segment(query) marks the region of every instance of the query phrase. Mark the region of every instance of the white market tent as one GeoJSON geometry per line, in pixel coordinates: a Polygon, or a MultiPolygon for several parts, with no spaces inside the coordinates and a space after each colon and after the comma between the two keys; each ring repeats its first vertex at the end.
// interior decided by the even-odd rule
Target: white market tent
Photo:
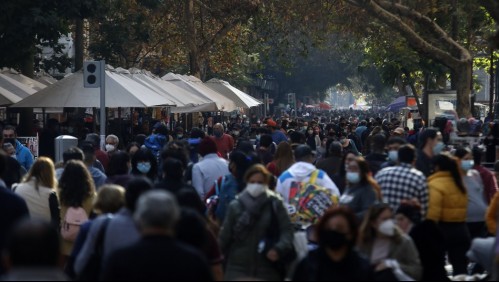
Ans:
{"type": "Polygon", "coordinates": [[[170,73],[162,77],[162,79],[186,90],[199,96],[209,100],[215,102],[217,106],[217,111],[230,112],[237,110],[239,110],[235,102],[227,98],[221,94],[213,90],[202,83],[202,81],[196,78],[192,77],[178,75],[170,73]]]}
{"type": "MultiPolygon", "coordinates": [[[[83,72],[81,71],[74,73],[13,105],[14,108],[30,108],[34,107],[49,108],[53,107],[62,108],[74,107],[75,108],[100,108],[100,88],[84,88],[83,83],[83,72]]],[[[112,108],[131,107],[177,106],[174,102],[166,98],[162,95],[123,75],[111,70],[106,70],[106,107],[112,108]]]]}
{"type": "Polygon", "coordinates": [[[129,71],[124,70],[122,71],[117,70],[118,72],[123,73],[144,86],[163,95],[174,102],[177,106],[177,107],[171,109],[172,113],[186,113],[201,112],[218,111],[216,103],[204,97],[196,95],[196,94],[186,90],[160,78],[147,71],[136,69],[132,69],[129,71]]]}
{"type": "Polygon", "coordinates": [[[225,81],[217,79],[212,79],[206,82],[206,86],[214,90],[235,102],[237,106],[243,108],[247,108],[247,109],[261,105],[263,103],[257,100],[251,96],[234,87],[229,83],[225,81]]]}
{"type": "Polygon", "coordinates": [[[25,98],[26,98],[40,90],[46,87],[44,85],[17,72],[11,69],[2,69],[0,72],[0,105],[5,106],[13,104],[18,102],[25,98]]]}

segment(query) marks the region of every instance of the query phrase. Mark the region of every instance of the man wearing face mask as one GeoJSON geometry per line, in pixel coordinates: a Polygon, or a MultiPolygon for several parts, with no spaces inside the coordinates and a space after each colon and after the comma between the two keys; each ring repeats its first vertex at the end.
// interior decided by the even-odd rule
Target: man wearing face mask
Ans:
{"type": "Polygon", "coordinates": [[[416,161],[416,149],[411,145],[403,145],[398,152],[398,165],[394,167],[389,167],[382,170],[376,175],[376,181],[381,187],[383,200],[388,203],[393,210],[397,210],[403,200],[417,199],[422,206],[421,213],[424,219],[428,208],[429,194],[426,178],[422,172],[414,168],[414,165],[416,161]]]}
{"type": "Polygon", "coordinates": [[[34,162],[34,157],[30,150],[25,146],[20,143],[17,139],[17,135],[16,128],[12,126],[6,126],[3,130],[3,135],[5,142],[13,144],[16,150],[17,161],[28,171],[29,171],[34,162]]]}
{"type": "Polygon", "coordinates": [[[224,127],[222,124],[218,123],[213,128],[214,135],[211,139],[216,143],[218,152],[224,159],[228,160],[229,153],[233,151],[235,146],[235,142],[233,137],[227,134],[225,134],[224,127]]]}
{"type": "Polygon", "coordinates": [[[397,165],[398,161],[398,151],[402,146],[407,144],[407,142],[403,139],[399,137],[392,137],[387,141],[388,160],[381,165],[381,169],[383,169],[389,167],[393,167],[397,165]]]}
{"type": "Polygon", "coordinates": [[[437,129],[429,128],[421,133],[419,142],[420,148],[417,157],[416,168],[420,171],[427,177],[431,175],[433,171],[432,162],[432,158],[437,155],[441,153],[445,147],[442,135],[437,129]]]}
{"type": "Polygon", "coordinates": [[[304,260],[298,265],[293,277],[293,281],[374,281],[374,276],[373,270],[368,261],[359,254],[355,249],[355,245],[358,235],[358,225],[354,214],[348,208],[342,207],[338,207],[330,210],[324,215],[315,228],[315,233],[318,238],[319,248],[310,252],[304,260]]]}
{"type": "Polygon", "coordinates": [[[106,143],[105,148],[109,155],[111,155],[118,151],[119,142],[119,138],[115,135],[108,135],[106,139],[106,143]]]}

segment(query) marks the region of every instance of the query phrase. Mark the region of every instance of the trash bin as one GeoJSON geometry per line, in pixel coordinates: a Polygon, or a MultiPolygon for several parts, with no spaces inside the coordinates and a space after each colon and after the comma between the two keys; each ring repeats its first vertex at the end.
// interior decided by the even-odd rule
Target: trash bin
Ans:
{"type": "Polygon", "coordinates": [[[60,136],[55,139],[55,162],[58,163],[63,161],[63,153],[73,147],[77,147],[78,145],[78,140],[76,137],[64,135],[60,136]]]}

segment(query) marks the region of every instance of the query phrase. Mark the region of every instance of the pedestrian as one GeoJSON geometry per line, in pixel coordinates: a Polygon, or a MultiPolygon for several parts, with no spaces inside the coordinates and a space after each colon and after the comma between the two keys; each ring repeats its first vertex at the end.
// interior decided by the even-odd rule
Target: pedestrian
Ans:
{"type": "Polygon", "coordinates": [[[225,134],[225,130],[223,125],[219,123],[214,126],[214,136],[211,138],[215,143],[217,147],[217,151],[220,155],[224,159],[228,160],[229,154],[234,150],[235,146],[235,142],[233,137],[227,134],[225,134]]]}
{"type": "Polygon", "coordinates": [[[135,176],[141,176],[148,177],[154,183],[157,179],[158,168],[157,159],[152,152],[147,149],[141,149],[134,154],[131,161],[132,169],[131,174],[135,176]]]}
{"type": "Polygon", "coordinates": [[[224,176],[229,174],[228,163],[224,159],[219,157],[217,154],[218,151],[216,143],[210,138],[205,138],[201,143],[199,148],[200,154],[203,158],[203,160],[196,164],[193,168],[193,185],[199,195],[201,199],[205,199],[207,194],[213,186],[218,179],[224,176]]]}
{"type": "Polygon", "coordinates": [[[293,182],[298,183],[308,183],[313,173],[318,173],[316,184],[322,187],[329,189],[335,195],[339,195],[339,190],[335,184],[324,171],[317,169],[313,164],[315,159],[314,154],[309,146],[303,145],[297,148],[295,152],[295,157],[296,163],[292,166],[279,177],[277,187],[277,191],[283,198],[285,203],[289,203],[290,193],[290,189],[293,182]]]}
{"type": "MultiPolygon", "coordinates": [[[[80,208],[84,210],[87,219],[90,217],[94,200],[96,195],[94,183],[92,178],[85,166],[81,161],[69,161],[59,182],[59,196],[61,211],[60,209],[61,229],[66,228],[65,224],[66,224],[68,213],[71,210],[75,212],[80,208]]],[[[63,238],[62,255],[68,258],[73,248],[74,240],[67,238],[63,238]]]]}
{"type": "Polygon", "coordinates": [[[106,173],[107,170],[109,166],[109,158],[108,154],[101,149],[101,140],[99,135],[94,133],[92,134],[88,134],[85,141],[86,141],[92,144],[94,148],[96,157],[98,161],[102,164],[104,170],[101,172],[106,173]]]}
{"type": "Polygon", "coordinates": [[[10,190],[14,184],[20,183],[23,176],[27,173],[26,169],[22,166],[20,164],[17,160],[17,157],[14,146],[13,144],[4,142],[3,134],[0,134],[0,151],[10,157],[6,159],[7,163],[7,167],[3,175],[0,175],[0,178],[5,182],[6,188],[10,190]]]}
{"type": "Polygon", "coordinates": [[[306,143],[312,150],[316,152],[318,147],[322,146],[321,145],[321,140],[318,134],[314,129],[313,127],[309,126],[308,130],[307,128],[306,139],[306,143]]]}
{"type": "Polygon", "coordinates": [[[55,139],[60,135],[59,133],[60,127],[59,123],[57,119],[49,119],[47,122],[46,128],[42,131],[39,137],[39,156],[43,157],[43,156],[51,158],[54,162],[55,158],[55,139]]]}
{"type": "MultiPolygon", "coordinates": [[[[3,228],[0,228],[0,246],[4,246],[6,242],[6,238],[16,223],[24,218],[29,217],[29,211],[26,202],[20,197],[9,190],[4,183],[3,179],[0,179],[0,226],[3,228]]],[[[7,169],[7,164],[9,156],[7,156],[4,152],[0,151],[0,177],[4,175],[4,174],[7,169]]],[[[5,269],[3,264],[0,264],[0,275],[5,274],[5,269]]]]}
{"type": "Polygon", "coordinates": [[[257,154],[259,158],[265,166],[269,164],[273,159],[272,146],[274,146],[273,140],[271,135],[262,135],[260,139],[260,145],[258,149],[257,150],[257,154]]]}
{"type": "Polygon", "coordinates": [[[432,158],[438,155],[442,152],[445,147],[443,140],[442,134],[436,129],[429,128],[422,132],[420,136],[419,145],[420,145],[417,156],[416,168],[420,171],[428,178],[432,173],[434,168],[432,166],[432,158]]]}
{"type": "Polygon", "coordinates": [[[358,220],[362,221],[366,212],[377,202],[381,200],[381,192],[378,185],[370,175],[369,167],[366,161],[362,157],[358,157],[353,161],[347,164],[347,188],[340,198],[340,205],[349,207],[355,214],[358,220]]]}
{"type": "Polygon", "coordinates": [[[92,257],[91,257],[96,247],[98,235],[104,227],[106,228],[102,244],[102,255],[101,262],[104,263],[111,253],[115,251],[131,245],[140,239],[140,234],[137,226],[133,219],[133,214],[136,209],[136,204],[140,196],[146,192],[152,190],[152,184],[147,178],[139,177],[131,181],[125,192],[125,207],[121,209],[106,223],[108,216],[100,216],[93,221],[86,239],[79,254],[77,255],[74,268],[76,275],[80,275],[86,274],[85,269],[92,257]]]}
{"type": "Polygon", "coordinates": [[[95,186],[98,191],[100,187],[104,185],[107,179],[107,177],[103,171],[94,167],[95,162],[96,164],[97,159],[94,148],[93,148],[92,144],[88,142],[84,142],[82,145],[82,150],[84,154],[84,163],[89,171],[94,181],[95,186]]]}
{"type": "Polygon", "coordinates": [[[111,154],[107,176],[106,184],[114,184],[127,188],[128,184],[134,177],[130,174],[131,168],[131,161],[129,156],[126,152],[119,151],[111,154]]]}
{"type": "Polygon", "coordinates": [[[414,167],[416,160],[416,150],[414,146],[410,145],[403,145],[397,153],[398,159],[398,165],[393,167],[389,167],[382,170],[376,175],[376,182],[380,185],[384,201],[390,205],[393,210],[397,210],[402,201],[416,199],[421,206],[421,214],[423,218],[425,217],[428,209],[429,193],[426,178],[423,173],[418,170],[414,167]]]}
{"type": "Polygon", "coordinates": [[[280,130],[279,129],[276,122],[273,120],[271,119],[267,121],[267,127],[270,131],[272,136],[273,142],[278,145],[283,142],[287,142],[289,140],[288,139],[284,133],[280,130]]]}
{"type": "Polygon", "coordinates": [[[7,245],[4,259],[6,263],[10,267],[8,274],[1,280],[6,281],[71,281],[62,271],[60,267],[60,254],[61,248],[59,235],[52,225],[44,221],[38,220],[26,220],[21,222],[14,228],[7,245]]]}
{"type": "Polygon", "coordinates": [[[453,267],[453,275],[467,274],[467,264],[466,253],[469,249],[471,241],[469,231],[466,224],[467,210],[468,204],[467,191],[456,159],[451,156],[444,154],[440,154],[434,158],[433,163],[436,172],[428,178],[429,194],[429,206],[427,215],[427,219],[432,220],[438,224],[445,238],[445,247],[449,260],[453,267]]]}
{"type": "Polygon", "coordinates": [[[16,150],[16,158],[20,165],[24,167],[28,172],[34,162],[34,157],[30,150],[25,146],[19,142],[17,134],[17,129],[13,126],[7,125],[3,130],[4,142],[13,144],[16,150]]]}
{"type": "Polygon", "coordinates": [[[84,159],[84,154],[82,150],[80,148],[76,147],[71,147],[63,153],[63,162],[62,167],[56,169],[55,172],[55,176],[57,180],[59,180],[64,171],[64,167],[68,162],[73,160],[78,161],[83,161],[84,159]]]}
{"type": "Polygon", "coordinates": [[[114,153],[119,152],[119,148],[120,142],[119,138],[115,135],[108,135],[106,138],[106,146],[105,144],[106,151],[110,157],[114,154],[114,153]]]}
{"type": "Polygon", "coordinates": [[[476,238],[481,238],[485,237],[487,232],[486,230],[485,217],[488,205],[485,201],[484,185],[479,173],[479,172],[473,169],[474,165],[473,155],[469,148],[458,148],[453,155],[458,158],[461,173],[463,176],[463,181],[466,188],[466,193],[468,201],[466,221],[470,234],[472,240],[476,238]]]}
{"type": "Polygon", "coordinates": [[[395,213],[395,217],[397,225],[405,234],[411,237],[419,253],[423,272],[421,281],[450,281],[445,268],[446,263],[445,248],[445,242],[444,237],[437,224],[430,220],[425,220],[421,215],[421,206],[415,201],[403,201],[395,213]]]}
{"type": "Polygon", "coordinates": [[[214,186],[208,194],[207,197],[208,198],[214,195],[218,196],[218,203],[214,211],[210,211],[210,212],[216,221],[223,225],[228,209],[231,203],[236,197],[239,194],[246,188],[245,177],[246,173],[254,164],[259,163],[249,156],[240,151],[236,151],[231,154],[229,166],[230,173],[218,179],[214,186]]]}
{"type": "Polygon", "coordinates": [[[129,143],[126,149],[126,151],[133,159],[134,154],[140,150],[141,149],[141,145],[140,144],[136,142],[129,143]]]}
{"type": "Polygon", "coordinates": [[[338,173],[334,175],[332,179],[335,184],[337,184],[337,186],[340,192],[340,194],[343,194],[347,186],[347,167],[349,163],[355,160],[358,156],[359,155],[355,153],[350,151],[343,151],[344,155],[340,164],[338,173]]]}
{"type": "MultiPolygon", "coordinates": [[[[102,216],[106,218],[110,218],[114,214],[124,207],[125,203],[125,190],[123,187],[116,185],[106,185],[101,187],[98,192],[93,207],[93,213],[98,216],[102,216]]],[[[65,268],[66,274],[73,279],[96,278],[88,276],[84,277],[80,275],[77,278],[74,268],[74,264],[84,245],[93,224],[95,220],[89,220],[81,226],[68,262],[65,268]]],[[[85,275],[91,275],[91,273],[83,273],[85,275]]],[[[87,272],[91,271],[90,269],[86,268],[87,272]]],[[[97,258],[102,260],[102,257],[97,258]]]]}
{"type": "Polygon", "coordinates": [[[381,165],[381,169],[385,169],[384,168],[397,166],[399,162],[398,152],[400,148],[401,147],[407,144],[406,140],[399,137],[391,137],[387,142],[388,160],[384,163],[381,165]]]}
{"type": "Polygon", "coordinates": [[[103,274],[103,280],[108,281],[177,281],[181,280],[194,281],[211,281],[212,277],[207,262],[199,252],[173,239],[174,229],[180,215],[180,210],[173,195],[163,191],[152,191],[142,195],[138,202],[134,217],[141,231],[142,237],[139,241],[130,246],[114,252],[105,263],[103,274]]]}
{"type": "Polygon", "coordinates": [[[58,228],[60,223],[59,203],[56,190],[58,185],[55,173],[54,165],[51,159],[46,157],[40,157],[34,164],[25,178],[24,178],[22,183],[14,187],[15,193],[25,200],[30,214],[33,219],[41,220],[52,223],[54,228],[58,228]]]}
{"type": "Polygon", "coordinates": [[[374,176],[380,171],[383,164],[387,161],[388,157],[385,151],[386,144],[386,140],[385,136],[381,134],[377,134],[370,139],[371,143],[371,153],[364,158],[368,163],[371,170],[374,176]]]}
{"type": "Polygon", "coordinates": [[[155,184],[155,188],[164,190],[176,195],[180,190],[185,189],[189,189],[195,191],[195,188],[187,184],[184,180],[184,168],[182,162],[179,160],[174,158],[170,158],[165,161],[163,168],[163,180],[155,184]]]}
{"type": "Polygon", "coordinates": [[[369,258],[371,264],[374,268],[376,280],[381,279],[384,281],[399,281],[403,277],[407,279],[419,280],[422,274],[422,270],[418,252],[411,238],[404,234],[395,224],[390,206],[385,204],[379,204],[372,207],[366,215],[360,229],[360,234],[358,247],[360,252],[369,258]]]}
{"type": "Polygon", "coordinates": [[[293,281],[374,281],[374,273],[369,261],[359,254],[355,247],[358,236],[358,225],[356,217],[351,210],[345,207],[338,207],[330,210],[323,216],[315,228],[315,232],[318,238],[319,248],[310,252],[308,255],[297,267],[293,277],[293,281]]]}
{"type": "Polygon", "coordinates": [[[484,185],[484,194],[487,206],[489,205],[497,192],[499,188],[497,181],[493,173],[488,169],[482,165],[482,150],[478,147],[474,147],[472,152],[473,156],[474,164],[473,169],[479,172],[481,178],[484,185]]]}
{"type": "Polygon", "coordinates": [[[295,163],[294,158],[293,151],[291,145],[287,142],[283,142],[277,146],[277,150],[273,161],[268,164],[267,168],[274,176],[279,177],[283,172],[287,170],[295,163]]]}
{"type": "Polygon", "coordinates": [[[293,229],[287,212],[280,197],[269,189],[271,174],[260,164],[250,169],[244,178],[247,185],[245,189],[230,206],[227,213],[227,217],[223,225],[220,237],[221,246],[228,259],[226,267],[225,280],[230,281],[240,279],[256,279],[274,281],[283,281],[285,273],[276,267],[279,261],[284,262],[287,256],[293,249],[293,229]],[[269,236],[273,232],[278,232],[277,236],[269,236]]]}
{"type": "Polygon", "coordinates": [[[342,160],[343,156],[343,148],[340,142],[332,142],[329,148],[329,154],[327,158],[318,162],[317,167],[319,169],[321,169],[325,171],[331,179],[333,179],[335,175],[339,173],[342,160]]]}

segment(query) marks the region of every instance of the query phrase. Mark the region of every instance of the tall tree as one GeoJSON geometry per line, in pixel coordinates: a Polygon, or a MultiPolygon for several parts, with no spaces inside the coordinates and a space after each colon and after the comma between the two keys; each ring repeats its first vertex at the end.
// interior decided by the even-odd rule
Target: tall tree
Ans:
{"type": "Polygon", "coordinates": [[[470,103],[469,99],[471,91],[472,79],[472,56],[469,50],[452,37],[450,33],[445,31],[435,20],[430,17],[432,9],[431,3],[421,6],[425,8],[429,5],[430,9],[426,11],[416,9],[415,5],[420,4],[419,1],[398,1],[376,0],[344,0],[344,2],[364,11],[389,27],[396,32],[406,40],[410,47],[416,51],[421,55],[436,61],[448,67],[455,75],[457,98],[457,111],[460,116],[470,116],[470,103]]]}

